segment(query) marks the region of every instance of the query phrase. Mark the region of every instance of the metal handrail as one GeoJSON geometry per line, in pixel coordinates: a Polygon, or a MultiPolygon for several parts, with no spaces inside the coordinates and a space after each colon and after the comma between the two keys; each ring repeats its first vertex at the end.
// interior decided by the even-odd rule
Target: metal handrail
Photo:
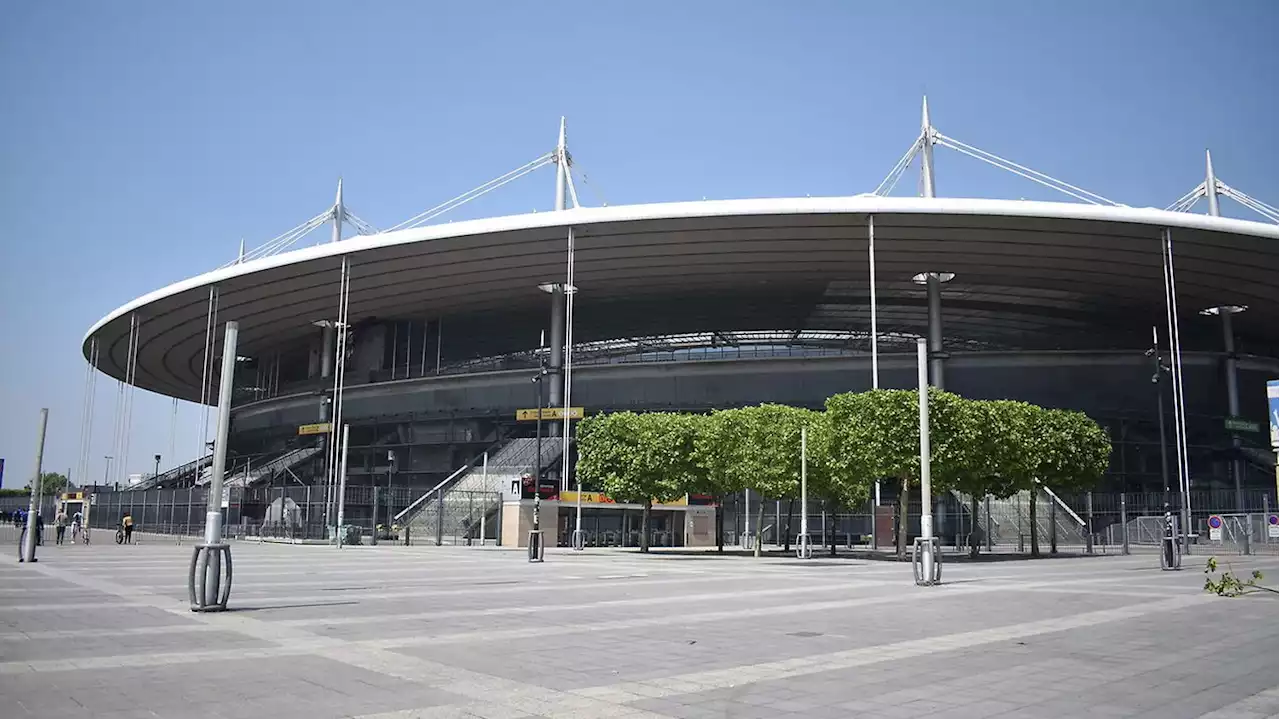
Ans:
{"type": "Polygon", "coordinates": [[[470,462],[460,467],[439,483],[426,492],[402,511],[393,517],[393,521],[398,521],[408,513],[418,507],[418,505],[432,496],[446,484],[457,477],[463,472],[473,467],[473,463],[470,462]]]}

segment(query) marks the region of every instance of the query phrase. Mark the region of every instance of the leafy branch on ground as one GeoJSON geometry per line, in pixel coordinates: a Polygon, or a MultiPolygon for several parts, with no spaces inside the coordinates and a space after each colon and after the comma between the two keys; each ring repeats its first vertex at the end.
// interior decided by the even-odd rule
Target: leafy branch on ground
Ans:
{"type": "MultiPolygon", "coordinates": [[[[1231,571],[1223,571],[1216,580],[1213,573],[1218,571],[1218,562],[1216,557],[1208,557],[1204,571],[1206,575],[1204,590],[1224,597],[1237,597],[1261,591],[1279,593],[1276,589],[1258,584],[1264,576],[1260,570],[1253,570],[1249,579],[1243,581],[1231,571]]],[[[1229,562],[1224,562],[1228,570],[1232,567],[1229,562]]]]}

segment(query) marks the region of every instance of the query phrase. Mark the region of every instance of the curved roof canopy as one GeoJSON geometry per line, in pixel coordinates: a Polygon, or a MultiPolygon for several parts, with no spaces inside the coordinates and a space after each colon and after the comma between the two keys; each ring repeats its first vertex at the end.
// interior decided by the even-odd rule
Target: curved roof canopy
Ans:
{"type": "Polygon", "coordinates": [[[953,271],[957,279],[945,285],[943,325],[948,345],[1036,349],[1103,349],[1149,345],[1151,325],[1166,326],[1160,240],[1166,227],[1171,231],[1184,348],[1220,349],[1221,330],[1196,313],[1213,305],[1247,305],[1233,320],[1245,348],[1275,352],[1279,229],[1274,225],[1151,209],[1019,201],[861,196],[712,201],[589,208],[492,218],[351,238],[226,267],[157,290],[116,309],[89,329],[82,349],[88,357],[91,338],[100,341],[99,369],[116,378],[124,378],[131,315],[139,326],[137,386],[194,401],[198,400],[210,286],[219,289],[217,322],[240,321],[240,354],[252,356],[315,333],[315,322],[336,317],[341,258],[351,260],[350,318],[445,318],[445,347],[456,341],[492,350],[528,349],[547,318],[549,305],[538,284],[565,280],[566,226],[575,227],[575,339],[583,341],[710,330],[781,330],[866,329],[868,314],[868,216],[874,216],[877,285],[881,332],[923,332],[924,290],[910,281],[920,271],[953,271]],[[450,326],[450,317],[466,315],[475,321],[450,326]]]}

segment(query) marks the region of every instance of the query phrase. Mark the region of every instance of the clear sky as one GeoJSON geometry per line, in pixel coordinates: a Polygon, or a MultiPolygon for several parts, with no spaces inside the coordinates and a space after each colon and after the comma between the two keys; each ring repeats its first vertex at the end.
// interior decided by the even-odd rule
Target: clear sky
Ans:
{"type": "MultiPolygon", "coordinates": [[[[1203,179],[1203,150],[1210,147],[1221,179],[1271,204],[1277,203],[1277,2],[1265,0],[1217,3],[1156,1],[986,2],[375,2],[50,2],[13,0],[0,23],[0,338],[0,456],[7,459],[4,487],[21,486],[31,477],[38,408],[51,408],[45,468],[64,472],[77,464],[84,367],[79,342],[92,323],[129,299],[232,260],[242,236],[252,248],[330,205],[340,174],[353,212],[385,228],[553,149],[559,116],[568,116],[570,149],[592,185],[579,189],[583,204],[856,193],[872,191],[918,133],[921,95],[927,92],[935,126],[942,132],[1130,205],[1166,206],[1203,179]]],[[[937,151],[939,195],[1057,199],[1037,186],[946,150],[937,151]]],[[[170,400],[138,391],[128,471],[149,471],[153,454],[169,451],[170,400]]],[[[554,179],[543,169],[447,217],[457,218],[551,209],[554,179]]],[[[102,376],[98,386],[89,478],[101,477],[111,437],[116,382],[102,376]]],[[[198,412],[184,404],[178,419],[178,458],[195,455],[198,412]]],[[[1253,219],[1226,200],[1224,212],[1253,219]]],[[[897,192],[915,192],[914,174],[897,192]]]]}

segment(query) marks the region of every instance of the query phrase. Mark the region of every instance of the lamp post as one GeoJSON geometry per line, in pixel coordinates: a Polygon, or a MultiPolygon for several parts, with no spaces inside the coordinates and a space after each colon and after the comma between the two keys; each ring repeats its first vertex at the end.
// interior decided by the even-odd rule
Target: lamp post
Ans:
{"type": "Polygon", "coordinates": [[[159,454],[155,454],[154,459],[155,467],[153,477],[158,479],[160,472],[159,473],[161,458],[163,457],[159,454]]]}
{"type": "Polygon", "coordinates": [[[537,416],[535,424],[535,454],[533,471],[534,489],[533,531],[540,531],[540,492],[542,468],[542,420],[543,398],[543,383],[545,376],[549,373],[545,357],[540,359],[538,374],[532,380],[536,387],[536,405],[537,416]]]}

